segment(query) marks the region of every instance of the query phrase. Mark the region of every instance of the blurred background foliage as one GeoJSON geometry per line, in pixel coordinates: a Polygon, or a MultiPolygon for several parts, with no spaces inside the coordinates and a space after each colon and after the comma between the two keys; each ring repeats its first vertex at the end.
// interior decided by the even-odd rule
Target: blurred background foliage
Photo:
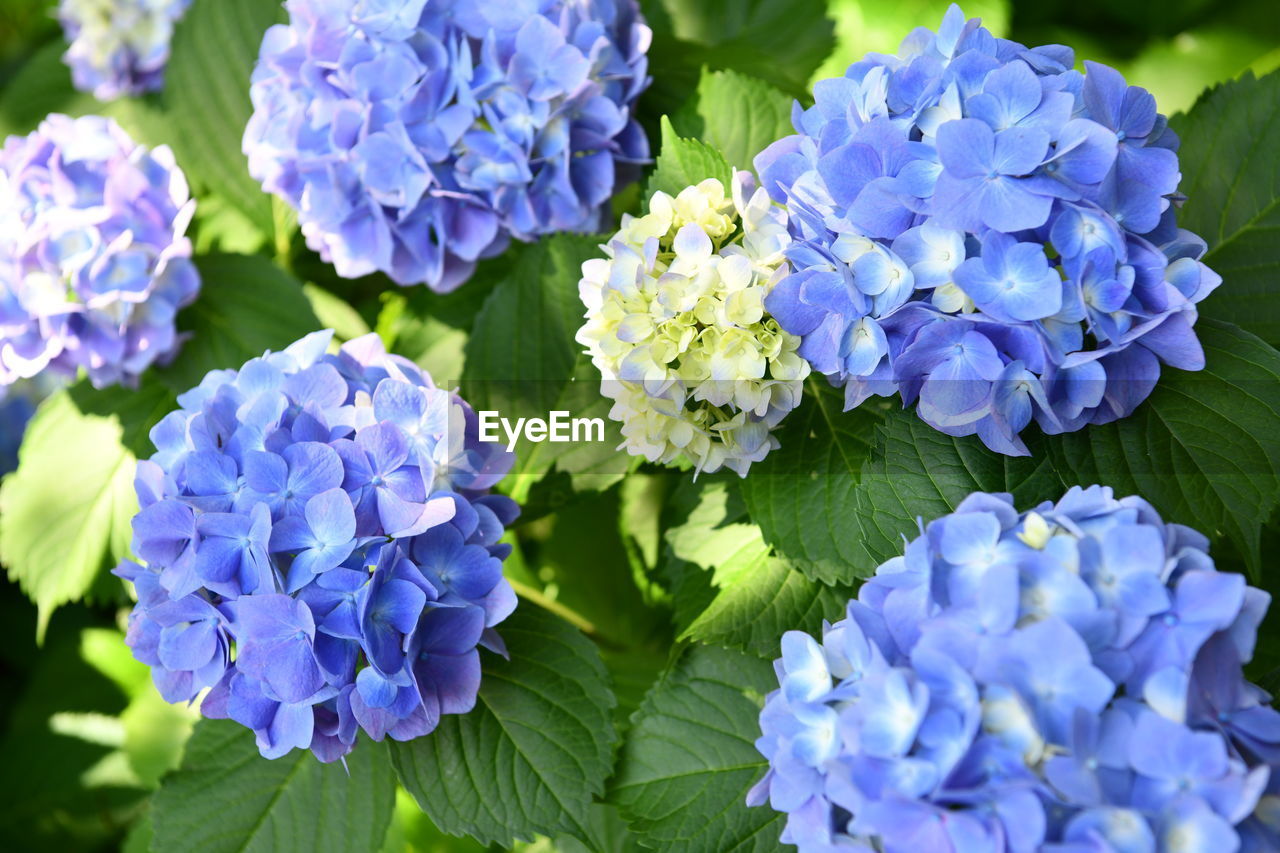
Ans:
{"type": "MultiPolygon", "coordinates": [[[[147,850],[150,834],[146,803],[165,772],[177,766],[196,711],[164,704],[121,640],[129,602],[118,583],[96,585],[90,600],[56,611],[38,648],[36,609],[11,581],[0,590],[0,850],[147,850]]],[[[550,475],[532,489],[522,523],[510,534],[517,549],[507,567],[510,576],[549,607],[564,612],[598,641],[615,682],[621,727],[667,662],[676,636],[713,593],[709,572],[689,571],[664,548],[664,532],[685,520],[687,475],[647,470],[590,496],[550,475]]],[[[640,102],[641,119],[656,144],[660,117],[686,106],[703,66],[750,73],[801,99],[813,80],[837,74],[868,51],[892,52],[912,27],[937,25],[948,3],[936,0],[641,0],[655,34],[651,67],[656,83],[640,102]]],[[[1251,70],[1259,75],[1280,67],[1280,17],[1272,0],[973,0],[963,7],[998,33],[1029,44],[1060,43],[1075,46],[1077,56],[1114,64],[1135,84],[1151,89],[1168,115],[1189,108],[1203,89],[1251,70]]],[[[233,189],[201,196],[194,237],[198,251],[264,252],[299,280],[319,323],[350,339],[376,328],[392,348],[423,364],[444,384],[461,375],[470,322],[510,266],[510,258],[489,263],[469,284],[451,296],[396,288],[380,276],[344,282],[302,244],[287,210],[272,202],[268,227],[262,227],[266,209],[245,210],[233,189]]],[[[47,111],[110,113],[142,140],[165,140],[159,97],[102,105],[71,88],[52,0],[0,0],[0,135],[28,131],[47,111]]],[[[482,851],[481,845],[441,835],[402,790],[383,851],[482,851]]],[[[612,851],[635,849],[612,807],[596,806],[597,835],[612,851]]],[[[517,848],[533,853],[581,853],[578,841],[542,839],[517,848]]],[[[640,195],[634,187],[618,197],[616,210],[636,208],[640,195]]],[[[260,0],[269,21],[277,0],[260,0]]],[[[223,134],[239,139],[237,126],[223,134]]]]}

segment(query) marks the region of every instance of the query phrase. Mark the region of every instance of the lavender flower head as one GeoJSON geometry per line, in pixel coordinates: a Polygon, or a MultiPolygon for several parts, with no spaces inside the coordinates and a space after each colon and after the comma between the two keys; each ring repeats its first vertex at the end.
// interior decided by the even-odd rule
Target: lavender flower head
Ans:
{"type": "Polygon", "coordinates": [[[162,89],[165,66],[168,61],[174,25],[186,12],[192,0],[60,0],[58,14],[70,45],[63,58],[72,70],[73,83],[77,89],[91,93],[101,101],[162,89]]]}
{"type": "Polygon", "coordinates": [[[348,278],[381,271],[403,286],[424,283],[439,291],[453,290],[470,276],[478,259],[501,253],[511,236],[527,241],[552,232],[597,230],[602,206],[648,156],[647,140],[631,115],[631,105],[648,84],[646,51],[651,37],[634,0],[288,0],[290,24],[273,27],[265,35],[251,90],[255,110],[243,137],[252,175],[297,210],[307,243],[348,278]]]}
{"type": "Polygon", "coordinates": [[[1280,804],[1280,716],[1265,693],[1242,677],[1270,598],[1237,575],[1217,571],[1199,532],[1163,521],[1147,502],[1097,487],[1071,489],[1060,501],[1018,514],[1009,495],[972,494],[953,513],[934,521],[864,584],[843,621],[825,626],[821,642],[800,631],[783,635],[778,689],[765,702],[758,745],[771,767],[748,799],[788,814],[782,838],[803,852],[864,851],[1101,853],[1105,852],[1256,853],[1278,849],[1280,804]]]}
{"type": "Polygon", "coordinates": [[[1190,371],[1203,368],[1203,353],[1193,330],[1199,302],[1222,281],[1198,260],[1207,249],[1201,238],[1177,227],[1178,141],[1151,95],[1106,66],[1086,61],[1084,74],[1073,70],[1073,52],[1062,45],[1032,48],[995,37],[952,5],[936,34],[921,27],[904,39],[898,57],[871,53],[841,76],[814,85],[815,106],[794,113],[797,134],[776,142],[755,163],[774,197],[788,206],[796,242],[788,255],[796,272],[774,289],[767,307],[787,331],[804,336],[801,354],[845,392],[847,409],[874,395],[899,394],[927,423],[953,436],[976,434],[992,449],[1017,456],[1028,452],[1019,434],[1033,419],[1050,434],[1125,417],[1152,392],[1163,363],[1190,371]]]}
{"type": "Polygon", "coordinates": [[[133,384],[149,365],[171,359],[181,343],[174,324],[176,312],[194,300],[201,286],[185,232],[195,207],[184,176],[166,145],[150,149],[136,144],[113,120],[92,116],[74,119],[52,114],[28,137],[9,137],[0,153],[0,387],[47,371],[73,378],[82,368],[96,388],[116,383],[133,384]]]}
{"type": "Polygon", "coordinates": [[[146,564],[124,563],[115,573],[133,582],[139,600],[130,618],[127,640],[137,658],[148,665],[165,700],[185,703],[209,688],[201,710],[208,717],[231,718],[255,731],[261,754],[274,759],[295,748],[310,748],[322,761],[334,761],[352,749],[359,728],[375,739],[407,740],[433,731],[441,714],[464,713],[473,707],[480,679],[479,645],[506,653],[494,629],[517,604],[501,565],[511,547],[497,542],[519,511],[509,498],[488,493],[514,461],[498,444],[479,444],[476,415],[457,395],[436,387],[425,373],[404,358],[388,355],[376,334],[348,342],[334,355],[325,354],[332,332],[319,332],[234,370],[213,371],[150,433],[158,452],[139,464],[136,483],[141,509],[133,521],[133,551],[146,564]]]}

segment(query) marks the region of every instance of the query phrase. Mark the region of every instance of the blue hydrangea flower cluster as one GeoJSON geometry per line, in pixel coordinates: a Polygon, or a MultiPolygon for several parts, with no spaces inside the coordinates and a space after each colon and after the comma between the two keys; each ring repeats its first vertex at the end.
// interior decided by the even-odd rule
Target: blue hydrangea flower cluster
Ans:
{"type": "Polygon", "coordinates": [[[407,740],[433,731],[441,714],[464,713],[473,707],[480,679],[479,646],[506,653],[494,627],[511,613],[517,602],[501,566],[511,547],[498,541],[518,512],[513,500],[489,493],[514,461],[499,443],[480,444],[475,413],[457,395],[436,387],[425,373],[404,358],[387,354],[376,334],[357,339],[326,355],[331,333],[319,332],[234,370],[213,371],[150,433],[157,453],[139,464],[136,484],[142,510],[133,520],[133,551],[147,564],[124,563],[116,573],[134,583],[138,597],[126,638],[137,658],[151,667],[158,690],[170,702],[190,701],[209,688],[201,710],[208,717],[231,718],[255,731],[262,755],[275,758],[294,748],[309,748],[324,762],[349,753],[361,728],[375,739],[407,740]]]}
{"type": "Polygon", "coordinates": [[[1270,598],[1236,574],[1216,571],[1205,537],[1188,527],[1164,523],[1147,502],[1096,487],[1071,489],[1061,500],[1019,515],[1009,495],[973,494],[952,514],[931,522],[900,556],[885,562],[848,605],[847,619],[825,626],[821,644],[803,632],[787,632],[776,667],[781,687],[766,699],[758,745],[771,767],[749,798],[789,814],[782,838],[806,853],[841,850],[970,853],[976,851],[1250,853],[1280,849],[1280,790],[1270,768],[1280,765],[1280,713],[1270,707],[1270,697],[1241,676],[1270,598]]]}
{"type": "Polygon", "coordinates": [[[70,46],[62,58],[71,67],[73,83],[77,89],[91,93],[100,100],[107,101],[123,96],[162,89],[174,26],[190,6],[192,0],[60,0],[58,14],[70,46]]]}
{"type": "Polygon", "coordinates": [[[184,176],[166,145],[150,149],[136,144],[113,120],[92,116],[74,119],[52,114],[28,137],[9,137],[0,153],[0,387],[48,371],[72,378],[82,369],[97,388],[116,383],[132,384],[149,365],[171,359],[182,342],[175,329],[175,313],[197,297],[200,282],[185,232],[195,207],[184,176]]]}
{"type": "Polygon", "coordinates": [[[766,306],[788,332],[805,337],[800,353],[845,391],[847,409],[874,395],[899,394],[929,425],[954,436],[977,434],[993,450],[1016,456],[1028,453],[1019,434],[1033,419],[1050,434],[1125,417],[1150,394],[1164,364],[1191,370],[1203,368],[1203,353],[1193,330],[1198,304],[1221,280],[1198,260],[1207,248],[1201,239],[1177,227],[1178,141],[1151,95],[1106,66],[1086,61],[1084,74],[1073,70],[1073,52],[1061,45],[1031,48],[996,37],[951,6],[938,33],[919,28],[904,40],[898,57],[871,53],[841,76],[814,85],[815,105],[794,115],[797,132],[761,153],[756,164],[775,198],[788,204],[795,243],[788,254],[796,272],[774,289],[766,306]]]}
{"type": "Polygon", "coordinates": [[[347,278],[382,271],[402,286],[423,283],[443,292],[469,278],[478,259],[499,254],[512,236],[525,241],[555,231],[599,231],[602,206],[648,156],[647,139],[631,115],[632,103],[648,84],[646,52],[652,35],[631,0],[289,0],[290,23],[266,32],[251,89],[255,111],[243,138],[253,177],[297,209],[307,243],[347,278]]]}

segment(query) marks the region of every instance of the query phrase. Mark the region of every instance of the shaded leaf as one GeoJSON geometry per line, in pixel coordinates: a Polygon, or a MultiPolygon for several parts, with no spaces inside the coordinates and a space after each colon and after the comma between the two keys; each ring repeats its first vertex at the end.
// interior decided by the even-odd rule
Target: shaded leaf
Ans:
{"type": "Polygon", "coordinates": [[[180,330],[190,333],[179,358],[171,365],[156,372],[174,392],[181,393],[197,385],[211,369],[238,368],[248,359],[260,356],[268,349],[277,351],[321,327],[300,284],[265,257],[256,255],[217,254],[195,258],[202,282],[200,295],[194,303],[179,314],[178,325],[180,330]]]}
{"type": "Polygon", "coordinates": [[[684,853],[764,853],[777,850],[783,815],[767,807],[750,809],[745,802],[747,792],[763,775],[768,763],[753,745],[760,732],[757,719],[764,694],[778,686],[770,664],[762,659],[708,646],[689,647],[665,676],[656,684],[633,720],[633,730],[624,749],[610,795],[646,848],[684,853]]]}
{"type": "Polygon", "coordinates": [[[598,254],[597,238],[578,235],[560,235],[519,249],[506,263],[506,276],[486,298],[466,345],[462,387],[464,396],[476,410],[496,412],[514,424],[518,418],[548,418],[552,411],[568,412],[571,418],[599,418],[604,426],[603,441],[533,442],[521,437],[516,446],[517,463],[502,485],[522,504],[535,484],[554,469],[571,477],[574,490],[607,488],[622,477],[631,461],[614,450],[622,442],[615,423],[608,418],[610,403],[599,391],[600,376],[574,338],[585,310],[576,294],[583,261],[598,254]]]}
{"type": "Polygon", "coordinates": [[[527,603],[499,627],[511,655],[510,661],[488,654],[476,708],[467,714],[445,716],[431,735],[391,746],[392,759],[402,783],[439,829],[451,834],[467,834],[484,843],[512,844],[513,839],[567,833],[589,841],[589,812],[593,797],[603,792],[615,741],[610,714],[614,701],[599,654],[589,640],[565,622],[527,603]]]}
{"type": "Polygon", "coordinates": [[[1179,217],[1179,225],[1197,233],[1207,241],[1210,249],[1204,261],[1224,279],[1224,284],[1199,307],[1202,315],[1235,323],[1274,345],[1280,344],[1280,162],[1275,153],[1280,147],[1280,71],[1258,79],[1251,74],[1208,91],[1187,114],[1177,116],[1170,122],[1181,138],[1180,160],[1183,176],[1179,190],[1188,197],[1179,217]]]}
{"type": "Polygon", "coordinates": [[[204,853],[264,851],[332,851],[376,851],[385,837],[393,810],[395,786],[385,746],[362,739],[344,763],[322,764],[308,751],[295,750],[276,760],[261,758],[250,730],[230,720],[205,720],[198,723],[188,744],[180,769],[166,779],[152,801],[153,850],[204,853]]]}
{"type": "Polygon", "coordinates": [[[861,575],[850,570],[858,554],[855,491],[862,467],[869,454],[874,427],[890,404],[875,399],[851,412],[843,412],[843,393],[814,378],[809,379],[803,404],[787,416],[777,434],[782,446],[753,467],[750,476],[742,481],[742,491],[750,515],[778,556],[801,569],[809,578],[829,583],[848,582],[861,575]]]}
{"type": "Polygon", "coordinates": [[[233,205],[264,234],[274,234],[274,224],[270,198],[249,175],[247,160],[241,149],[242,136],[252,110],[249,92],[250,78],[264,33],[272,24],[286,20],[283,4],[258,0],[195,0],[174,29],[163,97],[175,154],[197,192],[216,192],[233,205]]]}

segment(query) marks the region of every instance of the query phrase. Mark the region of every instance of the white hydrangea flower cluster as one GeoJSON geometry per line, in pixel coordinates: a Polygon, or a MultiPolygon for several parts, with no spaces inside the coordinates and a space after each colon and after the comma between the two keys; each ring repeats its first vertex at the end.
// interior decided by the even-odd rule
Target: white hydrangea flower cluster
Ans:
{"type": "Polygon", "coordinates": [[[699,471],[712,472],[725,466],[744,477],[751,463],[759,461],[779,443],[770,431],[799,403],[809,364],[797,354],[800,338],[785,332],[764,309],[764,299],[774,284],[789,272],[784,253],[790,242],[784,207],[774,204],[746,171],[733,176],[731,198],[719,180],[708,179],[673,196],[655,192],[647,215],[623,218],[621,230],[603,247],[607,256],[585,262],[579,289],[588,320],[576,335],[602,374],[602,393],[615,402],[609,416],[622,424],[623,448],[652,462],[688,461],[699,471]]]}

